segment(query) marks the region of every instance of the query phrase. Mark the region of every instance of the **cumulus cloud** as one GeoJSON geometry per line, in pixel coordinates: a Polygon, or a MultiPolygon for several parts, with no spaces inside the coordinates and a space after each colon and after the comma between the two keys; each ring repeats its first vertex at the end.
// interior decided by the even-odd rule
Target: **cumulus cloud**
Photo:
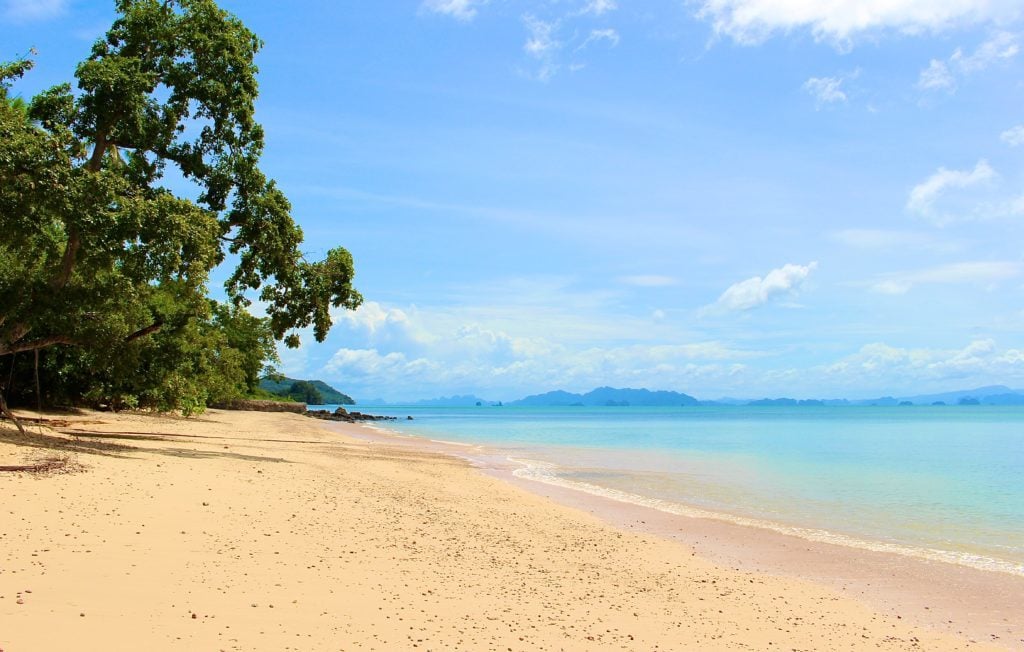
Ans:
{"type": "Polygon", "coordinates": [[[712,308],[730,311],[748,310],[765,304],[774,298],[795,293],[817,266],[817,262],[812,262],[807,265],[787,264],[780,268],[774,269],[763,277],[753,277],[735,284],[724,291],[712,308]]]}
{"type": "Polygon", "coordinates": [[[994,64],[1014,58],[1020,52],[1019,35],[1008,32],[999,32],[975,48],[973,53],[968,54],[958,47],[947,60],[932,59],[927,67],[921,71],[917,84],[918,88],[925,91],[943,91],[953,94],[957,88],[957,76],[967,76],[985,70],[994,64]]]}
{"type": "Polygon", "coordinates": [[[27,22],[51,19],[60,16],[67,10],[67,0],[4,0],[0,6],[0,14],[7,20],[14,22],[27,22]]]}
{"type": "Polygon", "coordinates": [[[1020,276],[1022,269],[1022,264],[1014,262],[1000,261],[982,261],[980,262],[965,262],[939,266],[918,270],[888,275],[872,284],[872,289],[883,294],[905,294],[916,286],[924,284],[971,284],[984,283],[989,284],[1020,276]]]}
{"type": "MultiPolygon", "coordinates": [[[[468,393],[497,398],[516,397],[547,386],[583,390],[606,384],[688,389],[699,380],[721,382],[740,374],[746,360],[759,357],[759,352],[737,349],[724,342],[696,339],[668,344],[661,342],[648,343],[592,344],[555,341],[551,323],[545,327],[549,336],[525,336],[477,321],[458,321],[449,310],[421,311],[374,304],[338,321],[339,328],[329,336],[326,346],[334,345],[328,358],[314,362],[303,346],[305,367],[301,370],[288,363],[289,373],[323,378],[359,398],[382,397],[390,400],[468,393]]],[[[645,317],[642,322],[649,327],[651,318],[645,317]]]]}
{"type": "Polygon", "coordinates": [[[785,33],[799,29],[808,29],[818,39],[841,43],[847,43],[863,33],[887,30],[910,34],[936,31],[973,24],[1006,21],[1022,14],[1020,4],[1014,0],[889,0],[882,2],[866,2],[862,0],[832,0],[825,2],[818,0],[704,0],[698,12],[701,18],[710,20],[716,33],[728,36],[741,44],[757,44],[778,33],[785,33]]]}
{"type": "Polygon", "coordinates": [[[1024,145],[1024,125],[1017,125],[1001,133],[1000,138],[1002,141],[1013,147],[1024,145]]]}
{"type": "Polygon", "coordinates": [[[827,104],[831,104],[839,102],[846,102],[848,98],[846,94],[841,87],[844,80],[842,77],[811,77],[803,84],[803,89],[815,98],[818,107],[827,104]]]}
{"type": "Polygon", "coordinates": [[[999,62],[1014,58],[1020,52],[1019,35],[1008,32],[1000,32],[984,42],[972,54],[965,54],[959,47],[950,58],[950,61],[965,73],[970,73],[982,71],[999,62]]]}
{"type": "Polygon", "coordinates": [[[449,16],[458,20],[465,22],[472,20],[477,14],[477,7],[484,5],[489,0],[425,0],[421,5],[421,10],[449,16]]]}
{"type": "Polygon", "coordinates": [[[846,378],[857,383],[879,379],[890,385],[918,386],[945,381],[963,382],[972,378],[979,383],[986,383],[996,379],[1007,380],[1020,377],[1024,371],[1024,351],[1013,349],[1000,350],[993,339],[979,339],[971,342],[961,349],[900,348],[881,343],[873,343],[863,346],[858,352],[824,368],[824,376],[832,382],[837,378],[846,378]]]}
{"type": "Polygon", "coordinates": [[[963,207],[943,210],[937,206],[939,200],[949,196],[952,191],[961,191],[991,184],[998,176],[996,171],[982,158],[972,170],[952,170],[941,167],[924,181],[914,186],[909,195],[906,206],[908,211],[938,224],[942,224],[967,217],[963,212],[963,207]]]}

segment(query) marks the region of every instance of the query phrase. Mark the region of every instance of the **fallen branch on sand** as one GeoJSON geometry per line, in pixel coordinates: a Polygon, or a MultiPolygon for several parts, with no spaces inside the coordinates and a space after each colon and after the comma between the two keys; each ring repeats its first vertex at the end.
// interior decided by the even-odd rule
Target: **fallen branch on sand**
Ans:
{"type": "Polygon", "coordinates": [[[21,465],[0,465],[0,472],[52,473],[61,472],[69,472],[76,469],[76,465],[72,464],[69,457],[48,457],[40,460],[34,463],[21,465]]]}

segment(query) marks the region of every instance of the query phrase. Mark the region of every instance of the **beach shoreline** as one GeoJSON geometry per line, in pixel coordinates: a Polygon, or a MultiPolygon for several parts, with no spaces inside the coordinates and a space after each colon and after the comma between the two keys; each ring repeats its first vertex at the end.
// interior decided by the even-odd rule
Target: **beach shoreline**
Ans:
{"type": "MultiPolygon", "coordinates": [[[[994,632],[1013,649],[1024,649],[1024,622],[1019,619],[1020,604],[1024,604],[1024,577],[997,570],[986,570],[943,560],[921,558],[883,550],[874,550],[807,538],[775,529],[749,524],[750,519],[721,513],[706,517],[671,512],[566,485],[553,484],[517,473],[516,461],[510,465],[490,462],[485,447],[395,432],[384,425],[356,434],[369,440],[388,441],[463,458],[473,463],[481,472],[565,506],[591,514],[622,530],[643,532],[678,542],[712,562],[732,569],[780,575],[822,584],[863,601],[882,612],[944,633],[976,640],[991,640],[994,632]]],[[[692,510],[698,513],[707,511],[693,505],[692,510]]]]}
{"type": "Polygon", "coordinates": [[[1014,649],[1018,642],[974,637],[922,627],[823,584],[714,561],[715,552],[598,518],[593,503],[568,508],[536,492],[486,474],[450,454],[418,448],[419,442],[367,442],[382,433],[356,424],[326,424],[299,415],[211,411],[191,419],[141,414],[86,413],[58,418],[62,424],[32,436],[32,448],[10,444],[20,436],[4,426],[0,440],[0,463],[29,460],[58,451],[82,470],[63,474],[0,473],[5,515],[0,550],[0,646],[3,650],[252,649],[483,649],[506,650],[535,649],[1014,649]]]}

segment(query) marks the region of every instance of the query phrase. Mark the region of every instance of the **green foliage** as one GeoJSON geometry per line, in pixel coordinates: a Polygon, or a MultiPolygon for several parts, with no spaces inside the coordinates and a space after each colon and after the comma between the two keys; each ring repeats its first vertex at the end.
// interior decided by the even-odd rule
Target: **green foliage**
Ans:
{"type": "Polygon", "coordinates": [[[356,308],[363,299],[352,286],[353,261],[345,249],[332,249],[323,261],[306,261],[300,252],[302,233],[291,217],[291,206],[281,190],[258,169],[264,133],[253,117],[257,88],[254,57],[262,42],[240,22],[210,0],[117,0],[118,19],[76,70],[77,92],[68,83],[55,86],[26,103],[9,97],[10,85],[33,66],[29,60],[0,64],[0,356],[61,345],[67,347],[46,356],[63,393],[190,412],[221,396],[255,391],[265,361],[274,357],[274,339],[298,346],[297,329],[309,327],[321,342],[331,326],[330,308],[356,308]],[[230,254],[238,261],[225,286],[231,305],[211,307],[206,299],[208,274],[230,254]],[[194,196],[177,196],[162,183],[169,166],[192,185],[194,196]],[[266,308],[268,320],[260,322],[244,311],[253,291],[266,308]]]}
{"type": "Polygon", "coordinates": [[[289,378],[279,374],[269,374],[262,379],[259,385],[261,389],[275,396],[288,396],[292,385],[298,382],[307,382],[319,392],[322,401],[313,404],[355,405],[354,399],[320,380],[301,381],[289,378]]]}
{"type": "Polygon", "coordinates": [[[288,389],[287,396],[293,400],[315,405],[323,404],[323,397],[314,385],[307,381],[295,381],[288,389]]]}

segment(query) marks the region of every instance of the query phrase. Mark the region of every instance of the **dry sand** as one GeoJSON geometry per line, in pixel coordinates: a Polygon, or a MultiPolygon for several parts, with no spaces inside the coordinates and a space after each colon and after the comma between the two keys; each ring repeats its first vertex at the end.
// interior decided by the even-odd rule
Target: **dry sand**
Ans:
{"type": "MultiPolygon", "coordinates": [[[[300,415],[213,411],[187,420],[141,414],[83,414],[52,422],[53,429],[34,428],[30,448],[10,444],[21,436],[0,425],[0,466],[53,457],[55,448],[71,462],[66,472],[0,472],[0,648],[5,652],[60,650],[593,650],[835,650],[839,649],[928,650],[987,649],[989,641],[976,643],[883,613],[831,587],[781,575],[728,568],[693,553],[690,546],[650,534],[627,531],[484,474],[451,456],[347,436],[300,415]]],[[[999,639],[1002,648],[1021,644],[999,639]]]]}

